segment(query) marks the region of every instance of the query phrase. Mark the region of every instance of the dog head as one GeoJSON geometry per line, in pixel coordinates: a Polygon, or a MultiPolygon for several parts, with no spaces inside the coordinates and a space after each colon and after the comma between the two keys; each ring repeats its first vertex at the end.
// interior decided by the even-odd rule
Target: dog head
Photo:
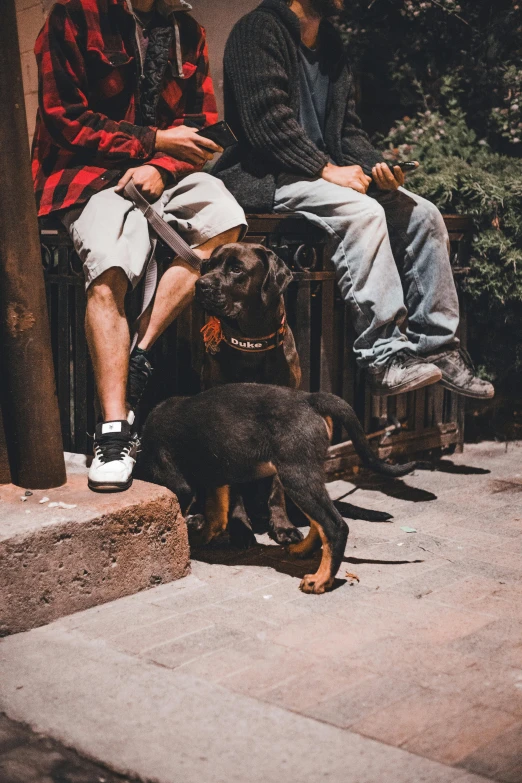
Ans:
{"type": "Polygon", "coordinates": [[[245,311],[250,309],[269,308],[276,306],[293,277],[292,272],[276,254],[262,245],[242,243],[230,243],[217,248],[212,255],[202,266],[202,275],[196,284],[196,300],[212,315],[236,319],[245,311]]]}

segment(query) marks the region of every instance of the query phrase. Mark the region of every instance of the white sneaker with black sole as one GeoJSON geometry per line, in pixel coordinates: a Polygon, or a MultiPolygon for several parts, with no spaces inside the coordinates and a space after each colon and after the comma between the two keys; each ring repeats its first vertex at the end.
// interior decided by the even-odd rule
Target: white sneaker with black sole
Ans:
{"type": "Polygon", "coordinates": [[[88,485],[91,490],[101,492],[115,492],[127,490],[132,484],[132,475],[139,446],[139,441],[127,420],[100,423],[96,426],[94,444],[94,458],[88,474],[88,485]]]}

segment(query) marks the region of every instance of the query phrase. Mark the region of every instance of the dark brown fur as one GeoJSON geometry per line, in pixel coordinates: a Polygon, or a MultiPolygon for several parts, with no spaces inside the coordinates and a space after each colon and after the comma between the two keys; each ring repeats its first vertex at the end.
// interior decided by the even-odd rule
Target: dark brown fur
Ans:
{"type": "Polygon", "coordinates": [[[319,393],[312,394],[270,385],[248,384],[233,384],[215,387],[191,398],[172,398],[157,406],[149,416],[143,429],[142,449],[136,470],[137,477],[168,487],[179,499],[183,513],[187,512],[194,495],[206,498],[205,518],[195,514],[203,542],[207,542],[223,531],[230,519],[228,512],[234,500],[228,489],[276,472],[284,490],[310,521],[310,533],[306,539],[288,548],[297,556],[308,556],[322,546],[322,557],[318,572],[304,576],[300,587],[304,592],[322,593],[331,588],[344,556],[348,527],[326,492],[324,463],[330,441],[325,420],[330,419],[345,428],[364,464],[371,469],[391,477],[404,475],[415,467],[414,463],[403,465],[387,465],[375,455],[354,412],[346,402],[331,394],[319,393]]]}
{"type": "MultiPolygon", "coordinates": [[[[216,249],[209,260],[203,265],[202,276],[196,284],[196,299],[210,315],[216,316],[228,327],[246,338],[264,337],[278,331],[285,311],[283,294],[292,279],[292,272],[274,252],[259,244],[230,243],[216,249]]],[[[299,359],[292,332],[285,320],[285,333],[281,345],[270,350],[257,353],[242,352],[222,342],[216,354],[206,353],[202,375],[202,385],[205,390],[221,384],[244,382],[268,383],[296,389],[300,386],[301,374],[299,359]]],[[[268,503],[268,527],[271,537],[282,545],[298,542],[303,536],[287,517],[284,492],[277,477],[267,479],[258,487],[249,486],[233,493],[235,500],[231,507],[230,535],[236,544],[246,546],[255,541],[242,498],[247,500],[251,514],[256,506],[261,511],[255,516],[260,517],[268,503]]]]}

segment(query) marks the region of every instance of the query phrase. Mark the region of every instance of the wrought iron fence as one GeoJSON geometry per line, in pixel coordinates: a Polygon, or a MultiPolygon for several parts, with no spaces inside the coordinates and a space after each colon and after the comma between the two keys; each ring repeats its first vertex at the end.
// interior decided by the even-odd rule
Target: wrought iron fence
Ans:
{"type": "MultiPolygon", "coordinates": [[[[338,292],[335,274],[328,257],[324,233],[297,216],[250,215],[247,241],[262,243],[274,249],[294,271],[294,281],[286,292],[288,321],[294,333],[302,367],[303,389],[330,391],[342,397],[354,406],[368,433],[383,431],[379,447],[382,456],[461,448],[463,441],[464,408],[462,399],[437,386],[398,396],[383,398],[371,397],[363,374],[356,366],[352,352],[354,334],[348,311],[338,292]],[[401,422],[400,432],[385,431],[392,422],[401,422]]],[[[95,426],[94,382],[84,334],[85,298],[81,264],[64,229],[52,219],[43,219],[41,226],[42,257],[46,284],[58,393],[65,450],[87,454],[90,436],[95,426]]],[[[205,317],[196,305],[187,309],[166,332],[154,348],[156,372],[142,404],[142,414],[171,394],[197,394],[203,347],[199,332],[205,317]]],[[[457,278],[466,273],[471,227],[467,217],[445,216],[446,224],[450,235],[453,271],[457,278]]],[[[341,433],[337,431],[328,464],[329,473],[341,472],[357,462],[351,445],[342,443],[341,433]]],[[[139,304],[138,293],[129,297],[128,310],[131,319],[139,304]]],[[[466,342],[466,312],[462,306],[461,339],[466,342]]]]}

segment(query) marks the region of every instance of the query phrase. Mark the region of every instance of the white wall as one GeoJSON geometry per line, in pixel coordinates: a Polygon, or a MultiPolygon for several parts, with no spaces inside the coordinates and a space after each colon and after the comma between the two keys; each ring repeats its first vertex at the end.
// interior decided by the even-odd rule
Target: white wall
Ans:
{"type": "Polygon", "coordinates": [[[220,113],[222,115],[222,100],[223,70],[222,63],[224,47],[229,33],[234,23],[242,16],[260,4],[261,0],[189,0],[193,6],[193,15],[206,29],[209,45],[211,69],[219,105],[220,113]]]}
{"type": "Polygon", "coordinates": [[[17,22],[20,48],[24,90],[27,117],[29,132],[29,139],[31,143],[34,130],[34,126],[38,102],[37,87],[37,70],[33,51],[35,41],[45,19],[44,6],[42,0],[16,0],[17,22]]]}

